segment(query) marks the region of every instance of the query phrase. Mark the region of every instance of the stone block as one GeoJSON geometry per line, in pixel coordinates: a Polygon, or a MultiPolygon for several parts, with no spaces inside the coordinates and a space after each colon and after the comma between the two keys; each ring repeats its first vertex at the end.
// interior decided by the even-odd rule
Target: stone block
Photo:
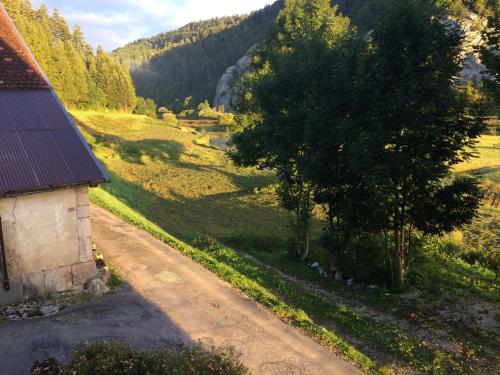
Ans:
{"type": "Polygon", "coordinates": [[[106,293],[110,290],[108,286],[99,278],[94,278],[87,283],[86,288],[87,292],[95,296],[100,296],[106,293]]]}
{"type": "Polygon", "coordinates": [[[77,218],[79,219],[86,218],[90,218],[90,205],[88,204],[86,205],[78,206],[77,209],[77,218]]]}
{"type": "Polygon", "coordinates": [[[75,189],[77,207],[82,206],[89,205],[88,188],[86,187],[80,187],[75,189]]]}
{"type": "Polygon", "coordinates": [[[73,284],[72,279],[72,266],[67,266],[54,269],[44,271],[44,280],[46,293],[50,295],[51,294],[67,291],[71,289],[73,284]]]}
{"type": "Polygon", "coordinates": [[[90,238],[91,236],[91,222],[90,217],[86,218],[83,218],[78,220],[78,232],[79,238],[90,238]]]}
{"type": "Polygon", "coordinates": [[[94,278],[97,274],[97,269],[94,261],[89,261],[89,262],[77,264],[72,266],[73,282],[74,285],[82,285],[88,282],[89,280],[94,278]]]}
{"type": "Polygon", "coordinates": [[[73,294],[82,294],[85,290],[85,285],[73,285],[72,290],[71,290],[73,294]]]}
{"type": "Polygon", "coordinates": [[[79,241],[79,258],[80,262],[87,262],[93,260],[92,246],[90,238],[81,238],[79,241]]]}
{"type": "Polygon", "coordinates": [[[98,269],[98,275],[97,277],[101,279],[104,283],[104,284],[108,285],[110,278],[111,274],[109,269],[106,265],[105,267],[101,268],[98,269]]]}
{"type": "Polygon", "coordinates": [[[42,271],[28,274],[23,275],[24,298],[29,299],[42,297],[46,294],[45,288],[44,275],[42,271]]]}

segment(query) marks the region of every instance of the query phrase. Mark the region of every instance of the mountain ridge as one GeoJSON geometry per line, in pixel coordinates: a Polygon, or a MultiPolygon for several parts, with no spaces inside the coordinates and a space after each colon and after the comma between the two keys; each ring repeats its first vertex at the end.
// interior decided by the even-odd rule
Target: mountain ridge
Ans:
{"type": "MultiPolygon", "coordinates": [[[[262,42],[272,29],[274,21],[286,1],[279,0],[272,4],[247,16],[223,17],[188,24],[176,30],[159,34],[150,38],[144,38],[131,43],[113,52],[113,56],[129,67],[133,79],[139,95],[152,98],[160,104],[174,108],[186,98],[191,96],[197,104],[207,99],[219,102],[217,93],[228,89],[218,90],[219,83],[226,78],[227,70],[237,65],[239,60],[246,56],[251,47],[262,42]],[[165,48],[165,41],[178,34],[185,37],[184,42],[170,45],[165,48]],[[216,29],[221,20],[226,20],[230,25],[216,29]],[[210,26],[203,36],[203,31],[206,25],[210,26]],[[154,46],[160,44],[160,49],[154,46]],[[147,51],[139,52],[142,48],[147,51]]],[[[339,6],[340,12],[349,16],[354,24],[363,32],[368,32],[376,21],[377,8],[382,0],[332,0],[332,4],[339,6]]],[[[494,12],[495,0],[468,0],[464,3],[460,0],[433,0],[440,3],[446,3],[450,15],[460,18],[465,17],[472,12],[484,16],[494,12]]]]}

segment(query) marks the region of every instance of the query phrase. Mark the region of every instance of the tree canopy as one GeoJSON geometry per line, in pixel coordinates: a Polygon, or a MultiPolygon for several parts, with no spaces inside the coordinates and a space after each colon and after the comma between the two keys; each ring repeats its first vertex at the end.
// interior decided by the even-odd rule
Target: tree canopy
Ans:
{"type": "MultiPolygon", "coordinates": [[[[474,144],[484,127],[483,119],[454,81],[461,68],[462,37],[459,28],[449,29],[446,14],[429,0],[385,0],[369,39],[363,36],[326,0],[288,0],[278,19],[276,31],[255,58],[254,71],[243,81],[247,92],[240,103],[233,141],[237,149],[230,154],[238,164],[274,169],[280,182],[279,192],[284,207],[294,212],[300,244],[307,243],[308,221],[313,203],[323,206],[329,219],[325,239],[335,258],[353,256],[366,236],[382,236],[385,240],[387,260],[395,280],[401,287],[414,249],[416,231],[422,235],[446,232],[471,220],[476,214],[481,194],[475,179],[453,177],[450,170],[454,165],[471,157],[474,144]]],[[[304,247],[299,247],[300,255],[308,254],[304,247]]]]}
{"type": "Polygon", "coordinates": [[[107,108],[115,110],[131,111],[135,106],[135,90],[129,72],[105,53],[102,48],[98,48],[95,55],[92,48],[85,40],[81,29],[78,25],[72,31],[65,20],[56,9],[51,15],[44,4],[38,9],[34,9],[29,0],[4,0],[2,3],[14,21],[21,34],[26,42],[60,98],[66,106],[76,108],[107,108]]]}

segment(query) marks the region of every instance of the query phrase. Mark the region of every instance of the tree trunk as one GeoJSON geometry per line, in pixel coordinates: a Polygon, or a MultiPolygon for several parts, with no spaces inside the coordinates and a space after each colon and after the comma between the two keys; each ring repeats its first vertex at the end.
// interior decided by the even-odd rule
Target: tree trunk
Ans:
{"type": "Polygon", "coordinates": [[[305,231],[304,242],[302,251],[301,258],[302,261],[306,259],[308,257],[309,253],[309,233],[308,226],[309,225],[305,224],[306,226],[305,231]]]}
{"type": "Polygon", "coordinates": [[[403,237],[401,233],[404,228],[402,230],[397,224],[394,231],[395,243],[395,251],[394,255],[395,263],[394,261],[395,267],[396,285],[399,290],[403,289],[404,283],[403,259],[403,245],[401,241],[403,237]]]}

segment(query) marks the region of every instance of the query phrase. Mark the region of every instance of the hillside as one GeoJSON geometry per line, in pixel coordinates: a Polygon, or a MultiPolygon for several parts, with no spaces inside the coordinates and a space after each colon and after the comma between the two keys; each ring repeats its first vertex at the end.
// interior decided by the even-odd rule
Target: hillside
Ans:
{"type": "Polygon", "coordinates": [[[212,100],[218,80],[229,66],[235,63],[250,47],[262,41],[271,27],[282,5],[282,0],[272,5],[246,16],[225,17],[201,22],[192,23],[172,32],[161,34],[150,39],[142,39],[115,51],[112,55],[130,67],[132,76],[139,95],[145,97],[150,97],[162,105],[172,105],[176,99],[183,99],[189,96],[193,96],[197,103],[207,99],[212,100]]]}
{"type": "Polygon", "coordinates": [[[93,147],[94,152],[111,173],[113,182],[104,188],[136,210],[153,213],[155,222],[161,222],[164,229],[184,240],[190,240],[210,233],[219,238],[231,239],[240,229],[248,235],[263,230],[270,234],[286,231],[287,213],[274,209],[277,205],[272,194],[258,193],[260,188],[265,188],[274,181],[273,174],[235,168],[222,151],[197,145],[199,139],[205,137],[185,127],[181,129],[165,126],[163,122],[140,116],[121,114],[105,114],[94,112],[73,112],[78,124],[93,147]]]}
{"type": "Polygon", "coordinates": [[[155,56],[165,53],[172,49],[195,43],[212,35],[233,27],[238,25],[247,17],[237,15],[211,19],[190,23],[175,30],[159,34],[150,38],[145,38],[137,40],[113,51],[112,55],[123,65],[132,70],[138,69],[145,63],[155,56]]]}
{"type": "MultiPolygon", "coordinates": [[[[499,299],[494,273],[478,264],[472,265],[462,260],[442,255],[436,248],[450,249],[454,246],[469,246],[493,258],[498,247],[500,210],[486,206],[474,224],[428,244],[428,253],[421,261],[418,272],[412,275],[412,290],[402,298],[383,289],[368,289],[362,284],[352,287],[323,278],[314,268],[286,256],[289,215],[279,208],[272,186],[275,180],[272,174],[234,167],[223,152],[195,144],[202,134],[166,126],[162,122],[139,116],[93,112],[73,112],[74,117],[97,156],[111,173],[113,183],[91,191],[95,201],[142,228],[158,233],[172,245],[184,251],[179,239],[196,247],[196,253],[186,250],[189,256],[213,259],[205,265],[223,278],[249,293],[255,281],[302,311],[302,319],[313,319],[322,325],[318,332],[334,332],[355,347],[350,351],[356,361],[362,361],[355,350],[365,353],[378,364],[407,374],[425,367],[428,371],[451,365],[460,373],[494,373],[496,340],[494,336],[494,303],[499,299]],[[268,267],[258,266],[247,259],[265,263],[268,267]],[[225,245],[243,252],[244,257],[225,245]],[[429,330],[420,329],[424,321],[429,330]]],[[[499,136],[482,137],[479,147],[481,157],[459,167],[458,171],[482,176],[497,184],[500,165],[499,136]]],[[[330,257],[315,241],[311,259],[327,266],[330,257]]],[[[254,297],[279,315],[288,316],[281,306],[274,306],[259,290],[254,297]]]]}
{"type": "Polygon", "coordinates": [[[117,110],[131,111],[135,106],[135,90],[130,75],[127,70],[107,55],[102,48],[98,48],[95,54],[93,49],[85,40],[83,32],[78,26],[71,30],[63,16],[55,9],[51,14],[44,4],[38,9],[33,8],[29,1],[17,0],[2,0],[1,2],[9,14],[63,103],[70,108],[105,108],[117,110]]]}
{"type": "MultiPolygon", "coordinates": [[[[217,84],[227,69],[237,63],[251,47],[263,41],[270,31],[277,15],[283,6],[283,0],[279,0],[272,5],[246,16],[226,17],[191,23],[176,30],[160,34],[151,38],[141,39],[116,50],[111,54],[129,68],[139,95],[152,98],[161,105],[173,106],[177,99],[182,100],[191,95],[197,103],[207,99],[212,102],[215,95],[217,84]]],[[[348,15],[363,32],[369,31],[376,20],[378,6],[381,0],[332,0],[332,2],[339,5],[341,12],[348,15]]],[[[481,16],[491,15],[498,5],[494,0],[452,0],[449,4],[449,12],[452,16],[463,17],[471,11],[481,16]]]]}

